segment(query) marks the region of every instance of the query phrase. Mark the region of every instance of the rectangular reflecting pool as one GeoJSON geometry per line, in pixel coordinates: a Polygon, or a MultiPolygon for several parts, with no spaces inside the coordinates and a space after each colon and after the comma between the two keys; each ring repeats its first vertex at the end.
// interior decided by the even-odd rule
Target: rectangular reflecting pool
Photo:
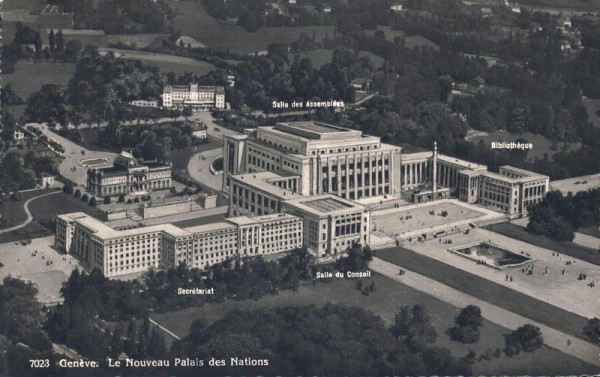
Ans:
{"type": "Polygon", "coordinates": [[[524,251],[519,252],[511,250],[493,243],[484,241],[480,241],[450,248],[448,250],[463,257],[469,258],[478,263],[486,265],[494,268],[501,269],[520,266],[534,261],[536,260],[526,255],[524,251]]]}

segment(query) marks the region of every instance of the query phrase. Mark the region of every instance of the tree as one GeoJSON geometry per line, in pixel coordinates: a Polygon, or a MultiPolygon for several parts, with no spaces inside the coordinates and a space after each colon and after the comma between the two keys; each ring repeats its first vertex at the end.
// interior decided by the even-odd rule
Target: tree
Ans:
{"type": "Polygon", "coordinates": [[[81,201],[86,202],[88,202],[89,198],[89,196],[88,195],[84,193],[81,197],[81,201]]]}
{"type": "Polygon", "coordinates": [[[78,189],[76,189],[74,193],[74,197],[76,198],[80,198],[81,196],[81,191],[78,189]]]}
{"type": "Polygon", "coordinates": [[[93,196],[89,199],[89,203],[88,201],[89,206],[96,207],[97,205],[97,201],[95,197],[93,196]]]}
{"type": "Polygon", "coordinates": [[[526,352],[533,352],[539,348],[541,348],[543,344],[543,337],[540,328],[530,324],[527,324],[518,328],[509,334],[505,335],[505,353],[509,356],[518,355],[521,351],[526,352]]]}
{"type": "Polygon", "coordinates": [[[437,338],[437,333],[435,329],[431,324],[430,318],[425,308],[421,305],[417,303],[412,309],[407,306],[401,308],[399,312],[396,315],[393,327],[392,328],[392,333],[398,338],[402,340],[406,340],[412,350],[419,350],[423,348],[426,343],[433,343],[437,338]]]}
{"type": "Polygon", "coordinates": [[[103,201],[104,204],[111,204],[111,200],[110,196],[106,196],[103,201]]]}
{"type": "Polygon", "coordinates": [[[56,50],[59,52],[63,52],[65,48],[65,43],[62,30],[60,28],[56,34],[56,50]]]}
{"type": "Polygon", "coordinates": [[[583,331],[586,337],[591,341],[597,344],[600,344],[600,319],[596,317],[589,320],[587,324],[584,328],[583,331]]]}
{"type": "Polygon", "coordinates": [[[74,192],[74,187],[72,182],[71,181],[67,181],[63,187],[63,192],[68,193],[66,194],[72,195],[74,192]]]}
{"type": "Polygon", "coordinates": [[[49,41],[49,47],[52,52],[54,52],[56,47],[56,43],[54,31],[52,28],[51,30],[48,37],[49,41]]]}
{"type": "Polygon", "coordinates": [[[469,305],[460,312],[455,321],[456,326],[449,329],[451,339],[457,341],[468,344],[479,342],[480,334],[479,328],[483,323],[483,319],[480,308],[473,305],[469,305]]]}
{"type": "Polygon", "coordinates": [[[193,111],[191,107],[189,106],[187,106],[183,108],[183,114],[185,117],[187,121],[188,117],[193,115],[193,111]]]}

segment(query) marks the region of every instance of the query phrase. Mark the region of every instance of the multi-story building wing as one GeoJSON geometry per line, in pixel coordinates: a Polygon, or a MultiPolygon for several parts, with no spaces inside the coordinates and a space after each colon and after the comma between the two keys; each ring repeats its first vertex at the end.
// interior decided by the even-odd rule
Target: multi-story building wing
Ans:
{"type": "Polygon", "coordinates": [[[196,84],[191,84],[189,85],[166,85],[163,89],[162,101],[165,108],[188,106],[196,108],[210,108],[225,109],[225,94],[224,87],[220,86],[200,86],[196,84]]]}
{"type": "Polygon", "coordinates": [[[319,196],[298,198],[287,200],[282,203],[282,210],[303,219],[304,237],[304,244],[320,258],[341,256],[345,251],[355,243],[368,246],[370,239],[370,215],[368,210],[358,204],[331,194],[325,194],[319,196]]]}
{"type": "Polygon", "coordinates": [[[309,121],[301,122],[278,123],[273,127],[260,127],[246,135],[225,136],[224,145],[224,166],[223,189],[228,192],[232,175],[266,171],[298,176],[297,186],[290,187],[290,191],[305,195],[317,195],[329,193],[352,200],[383,195],[399,195],[401,187],[400,178],[400,160],[401,148],[382,143],[379,137],[363,135],[361,131],[348,129],[318,122],[309,121]]]}
{"type": "Polygon", "coordinates": [[[302,219],[292,215],[283,213],[253,218],[243,216],[230,218],[227,221],[185,228],[180,228],[171,224],[165,224],[122,230],[117,230],[94,218],[80,212],[57,216],[55,247],[77,257],[90,269],[98,269],[107,277],[114,277],[143,272],[150,268],[171,268],[183,263],[190,267],[203,268],[224,261],[229,258],[255,256],[289,251],[303,246],[302,219]]]}
{"type": "Polygon", "coordinates": [[[102,197],[111,196],[115,196],[123,194],[132,194],[145,193],[152,190],[167,189],[171,188],[171,163],[166,163],[155,161],[139,161],[130,153],[124,151],[114,158],[113,167],[90,168],[87,173],[87,191],[94,195],[102,197]]]}

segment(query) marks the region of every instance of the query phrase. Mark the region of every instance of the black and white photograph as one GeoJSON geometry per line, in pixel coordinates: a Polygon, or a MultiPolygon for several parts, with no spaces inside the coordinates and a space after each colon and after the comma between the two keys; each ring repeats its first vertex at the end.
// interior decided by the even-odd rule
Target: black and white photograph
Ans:
{"type": "Polygon", "coordinates": [[[600,0],[0,0],[0,377],[221,377],[600,376],[600,0]]]}

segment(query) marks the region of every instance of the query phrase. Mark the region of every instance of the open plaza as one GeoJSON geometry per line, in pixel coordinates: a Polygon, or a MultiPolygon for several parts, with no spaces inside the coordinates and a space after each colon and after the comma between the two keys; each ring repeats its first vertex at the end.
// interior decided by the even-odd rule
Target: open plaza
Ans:
{"type": "Polygon", "coordinates": [[[459,233],[434,239],[419,241],[415,239],[404,247],[469,273],[474,274],[498,284],[517,291],[560,308],[587,318],[592,318],[600,314],[600,271],[596,265],[558,253],[552,250],[539,247],[498,234],[485,229],[471,229],[468,234],[459,233]],[[454,253],[449,249],[472,244],[477,241],[498,245],[530,258],[532,262],[512,267],[498,269],[469,258],[454,253]]]}
{"type": "Polygon", "coordinates": [[[425,236],[429,238],[439,236],[469,228],[471,224],[480,224],[504,220],[505,215],[482,207],[451,199],[443,199],[433,203],[421,204],[413,204],[390,209],[386,209],[372,212],[371,231],[377,236],[393,241],[397,240],[403,242],[425,236]]]}
{"type": "Polygon", "coordinates": [[[81,268],[79,261],[71,255],[60,253],[53,248],[54,236],[33,239],[29,245],[25,241],[0,244],[0,281],[9,276],[32,282],[38,289],[38,299],[42,304],[51,305],[61,302],[60,288],[74,269],[81,268]]]}

